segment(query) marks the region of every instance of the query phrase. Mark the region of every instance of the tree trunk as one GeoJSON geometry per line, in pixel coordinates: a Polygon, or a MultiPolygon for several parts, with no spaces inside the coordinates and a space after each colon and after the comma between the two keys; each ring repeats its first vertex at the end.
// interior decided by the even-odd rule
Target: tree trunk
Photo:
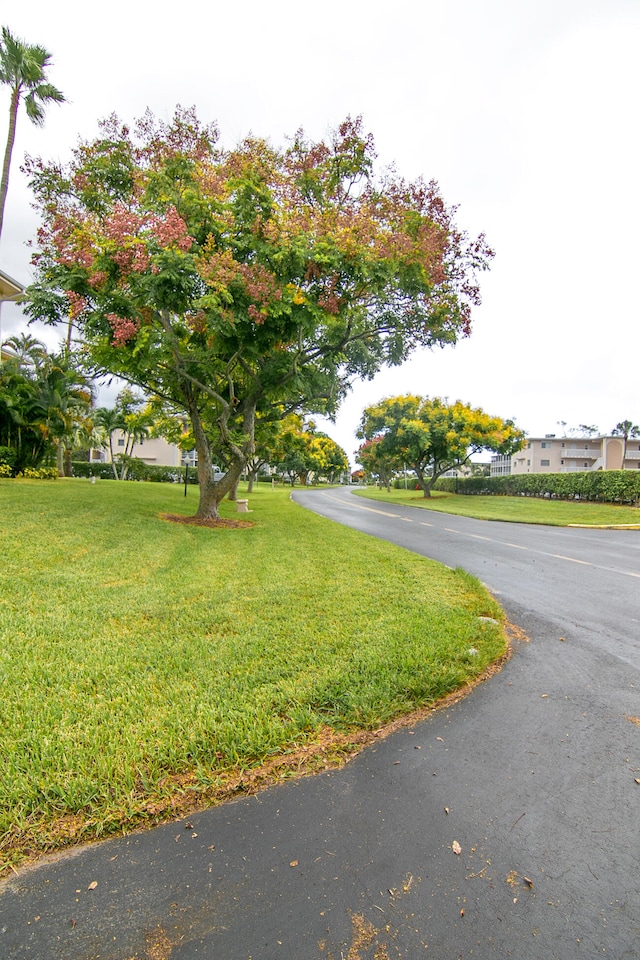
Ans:
{"type": "Polygon", "coordinates": [[[223,498],[237,486],[244,464],[242,459],[235,457],[225,475],[217,483],[213,478],[213,467],[210,448],[197,407],[193,401],[190,405],[189,413],[194,435],[198,460],[197,466],[199,489],[199,503],[195,516],[201,519],[219,519],[219,505],[223,498]]]}
{"type": "Polygon", "coordinates": [[[56,454],[56,463],[57,467],[58,477],[64,477],[64,446],[63,442],[61,438],[59,438],[57,443],[56,454]]]}
{"type": "Polygon", "coordinates": [[[0,185],[0,235],[1,237],[4,215],[4,211],[8,189],[9,175],[12,153],[15,139],[17,115],[20,97],[20,88],[16,87],[12,92],[10,106],[9,126],[3,166],[2,177],[0,185]]]}

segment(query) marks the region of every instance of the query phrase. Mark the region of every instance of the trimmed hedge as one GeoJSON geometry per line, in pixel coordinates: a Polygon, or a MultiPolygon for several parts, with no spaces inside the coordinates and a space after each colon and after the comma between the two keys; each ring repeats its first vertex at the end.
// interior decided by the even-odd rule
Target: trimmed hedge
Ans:
{"type": "Polygon", "coordinates": [[[501,495],[516,496],[520,495],[554,499],[595,501],[600,502],[640,505],[640,470],[568,473],[530,474],[516,476],[454,478],[440,479],[436,485],[436,489],[466,495],[501,495]]]}
{"type": "MultiPolygon", "coordinates": [[[[133,480],[151,482],[168,482],[185,483],[185,468],[181,466],[166,466],[147,464],[140,460],[133,459],[128,468],[128,479],[133,480]]],[[[96,461],[91,462],[85,461],[74,461],[72,465],[73,477],[95,477],[101,479],[115,479],[111,463],[96,461]]],[[[189,467],[188,484],[197,484],[197,472],[195,468],[189,467]]]]}

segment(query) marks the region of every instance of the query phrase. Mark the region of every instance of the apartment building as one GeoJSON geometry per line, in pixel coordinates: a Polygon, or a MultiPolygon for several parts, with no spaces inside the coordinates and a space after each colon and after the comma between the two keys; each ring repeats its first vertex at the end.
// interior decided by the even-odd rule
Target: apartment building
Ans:
{"type": "Polygon", "coordinates": [[[624,452],[624,437],[606,435],[577,437],[557,437],[553,435],[548,435],[542,438],[528,438],[524,448],[510,457],[492,456],[491,475],[498,476],[507,474],[518,475],[529,473],[565,473],[601,470],[640,469],[640,438],[629,439],[624,452]]]}
{"type": "MultiPolygon", "coordinates": [[[[162,437],[154,437],[141,440],[134,444],[130,455],[150,465],[169,466],[179,466],[187,463],[191,466],[195,466],[196,458],[195,450],[184,454],[177,445],[170,443],[162,437]]],[[[118,453],[124,453],[126,440],[123,431],[117,430],[113,433],[112,442],[114,457],[117,457],[118,453]]],[[[91,451],[91,461],[110,462],[110,456],[109,447],[99,449],[94,447],[91,451]]]]}

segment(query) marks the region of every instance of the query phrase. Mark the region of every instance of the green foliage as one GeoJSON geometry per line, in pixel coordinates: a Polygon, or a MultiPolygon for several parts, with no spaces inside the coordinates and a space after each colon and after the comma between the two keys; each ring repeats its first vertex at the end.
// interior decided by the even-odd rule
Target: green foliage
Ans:
{"type": "Polygon", "coordinates": [[[455,480],[439,480],[438,489],[464,494],[487,495],[519,495],[549,498],[581,500],[608,503],[640,504],[640,471],[619,470],[553,474],[529,474],[518,476],[484,477],[474,477],[455,480]]]}
{"type": "MultiPolygon", "coordinates": [[[[128,474],[127,480],[144,481],[162,483],[185,483],[185,466],[166,466],[146,463],[136,458],[129,458],[135,462],[128,474]]],[[[92,477],[110,480],[116,479],[111,464],[99,461],[74,461],[72,465],[74,478],[88,478],[92,477]]],[[[197,473],[194,468],[189,468],[188,484],[197,484],[198,480],[197,473]]]]}
{"type": "Polygon", "coordinates": [[[9,121],[2,176],[0,184],[0,236],[2,232],[5,205],[8,188],[10,166],[15,137],[17,116],[20,103],[23,98],[27,115],[36,126],[41,126],[44,122],[45,105],[50,102],[64,102],[64,95],[47,80],[46,72],[51,60],[51,54],[40,45],[31,45],[14,36],[7,27],[2,27],[0,39],[0,82],[10,88],[10,98],[9,121]]]}
{"type": "Polygon", "coordinates": [[[486,268],[492,255],[482,236],[472,242],[459,230],[435,183],[409,183],[390,172],[377,179],[373,173],[374,144],[357,120],[345,120],[328,142],[310,143],[300,131],[284,151],[251,137],[230,151],[219,148],[215,129],[201,126],[193,112],[178,110],[169,124],[159,123],[148,113],[133,133],[115,119],[105,122],[97,140],[79,145],[67,169],[32,161],[28,171],[43,219],[34,285],[29,289],[29,314],[41,320],[66,323],[69,313],[84,340],[86,355],[96,371],[120,374],[188,416],[198,454],[201,516],[213,515],[255,452],[257,421],[267,424],[293,413],[334,412],[355,376],[371,376],[385,364],[400,364],[417,346],[452,343],[469,333],[471,307],[480,301],[476,274],[486,268]],[[227,474],[217,483],[211,478],[213,463],[226,464],[227,474]]]}
{"type": "Polygon", "coordinates": [[[358,452],[358,459],[369,473],[380,476],[387,486],[393,472],[408,464],[415,473],[416,481],[426,497],[430,495],[436,481],[447,470],[466,464],[472,454],[487,450],[503,453],[513,452],[521,447],[525,437],[512,421],[490,416],[480,408],[474,408],[459,401],[450,404],[438,398],[431,399],[413,395],[407,395],[385,399],[365,409],[357,435],[366,440],[358,452]]]}
{"type": "Polygon", "coordinates": [[[60,455],[65,444],[70,444],[77,426],[83,421],[90,407],[91,389],[85,378],[65,354],[49,354],[40,342],[30,336],[12,337],[8,342],[16,354],[0,363],[0,446],[2,462],[9,463],[16,475],[38,467],[48,458],[54,458],[56,450],[60,455]]]}

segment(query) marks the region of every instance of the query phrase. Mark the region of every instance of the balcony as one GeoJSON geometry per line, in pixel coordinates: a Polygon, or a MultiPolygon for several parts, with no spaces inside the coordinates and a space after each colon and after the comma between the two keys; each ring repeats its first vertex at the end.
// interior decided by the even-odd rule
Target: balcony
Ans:
{"type": "Polygon", "coordinates": [[[601,455],[601,450],[598,448],[593,448],[585,450],[584,448],[567,448],[562,450],[561,455],[562,459],[574,459],[593,460],[598,459],[601,455]]]}

